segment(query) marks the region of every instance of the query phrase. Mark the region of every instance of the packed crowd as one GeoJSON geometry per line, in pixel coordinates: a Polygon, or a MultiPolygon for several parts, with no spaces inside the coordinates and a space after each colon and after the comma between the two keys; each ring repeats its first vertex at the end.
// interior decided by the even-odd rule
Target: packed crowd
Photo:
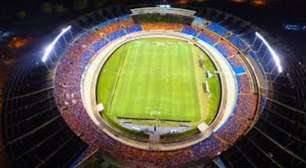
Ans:
{"type": "Polygon", "coordinates": [[[208,25],[207,28],[208,29],[211,31],[216,33],[223,37],[226,36],[227,32],[229,32],[229,30],[224,27],[220,25],[215,23],[212,23],[208,25]]]}
{"type": "Polygon", "coordinates": [[[166,23],[143,23],[142,26],[144,30],[169,30],[177,32],[181,32],[181,31],[183,27],[184,26],[180,24],[166,23]]]}
{"type": "Polygon", "coordinates": [[[80,83],[82,78],[82,74],[87,64],[90,59],[95,53],[109,42],[124,35],[123,29],[130,28],[134,28],[131,20],[127,18],[127,20],[115,19],[122,22],[107,22],[111,25],[98,26],[100,27],[84,33],[74,43],[68,50],[65,54],[65,56],[61,63],[64,66],[58,66],[55,83],[57,89],[55,90],[56,96],[57,104],[63,116],[67,121],[72,129],[79,133],[79,136],[86,136],[87,140],[95,142],[97,138],[93,137],[96,135],[96,130],[97,130],[91,120],[82,107],[81,95],[80,90],[80,83]],[[85,129],[86,128],[93,128],[91,129],[85,129]]]}
{"type": "Polygon", "coordinates": [[[229,43],[223,40],[220,40],[216,46],[215,47],[226,57],[232,57],[237,55],[238,53],[238,52],[235,48],[228,44],[229,43]]]}
{"type": "Polygon", "coordinates": [[[197,36],[198,32],[190,26],[187,26],[185,25],[182,30],[181,32],[185,34],[193,36],[197,36]]]}
{"type": "Polygon", "coordinates": [[[238,48],[243,51],[246,50],[247,46],[240,38],[235,35],[233,35],[229,37],[228,40],[234,45],[238,48]]]}
{"type": "Polygon", "coordinates": [[[251,88],[252,90],[251,85],[251,81],[250,77],[246,74],[241,75],[237,76],[237,80],[239,84],[238,87],[239,85],[239,92],[242,93],[250,93],[252,92],[251,88]]]}
{"type": "Polygon", "coordinates": [[[256,105],[258,102],[258,96],[254,94],[242,94],[244,95],[239,95],[239,97],[237,105],[235,110],[235,114],[239,116],[241,118],[251,120],[255,117],[256,109],[256,105]]]}
{"type": "Polygon", "coordinates": [[[237,115],[233,115],[228,119],[216,133],[216,136],[223,140],[225,142],[230,145],[233,145],[245,132],[250,125],[250,121],[241,119],[237,115]]]}
{"type": "Polygon", "coordinates": [[[247,73],[238,77],[240,94],[234,113],[225,124],[208,138],[197,144],[189,148],[185,148],[180,150],[163,152],[161,151],[149,151],[134,148],[121,143],[113,139],[107,135],[96,126],[88,115],[82,103],[80,90],[80,85],[85,67],[96,52],[102,48],[108,43],[126,34],[142,30],[168,30],[180,32],[192,35],[197,35],[198,38],[212,44],[218,43],[219,49],[228,57],[229,61],[232,66],[245,66],[237,55],[237,51],[233,47],[229,47],[225,41],[219,41],[223,39],[216,34],[197,27],[185,26],[181,24],[165,23],[150,23],[136,24],[128,16],[123,19],[119,18],[100,24],[93,29],[81,35],[66,52],[57,69],[55,81],[55,98],[61,114],[74,132],[90,145],[98,145],[100,149],[110,153],[124,161],[127,160],[131,163],[145,165],[158,165],[162,167],[178,165],[205,158],[211,158],[217,155],[242,136],[251,123],[250,119],[254,118],[255,114],[257,99],[257,95],[251,95],[250,82],[252,82],[247,73]]]}
{"type": "Polygon", "coordinates": [[[135,22],[139,24],[148,23],[167,23],[180,24],[187,25],[191,24],[191,23],[193,19],[192,17],[180,15],[166,13],[160,12],[162,13],[150,13],[134,15],[132,17],[135,21],[135,22]]]}
{"type": "Polygon", "coordinates": [[[207,31],[204,31],[204,29],[198,29],[197,27],[198,31],[202,32],[198,35],[197,39],[198,37],[199,39],[204,41],[211,45],[213,45],[217,43],[221,38],[215,34],[207,31]]]}

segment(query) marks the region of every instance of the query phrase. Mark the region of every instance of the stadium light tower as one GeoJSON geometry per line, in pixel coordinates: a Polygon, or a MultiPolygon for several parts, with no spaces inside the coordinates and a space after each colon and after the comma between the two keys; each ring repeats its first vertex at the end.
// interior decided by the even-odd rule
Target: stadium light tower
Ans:
{"type": "Polygon", "coordinates": [[[160,5],[156,5],[162,8],[169,8],[172,6],[170,5],[169,4],[167,0],[161,0],[160,3],[160,5]]]}
{"type": "Polygon", "coordinates": [[[69,30],[71,29],[71,25],[67,26],[66,28],[62,29],[62,30],[56,37],[45,49],[44,55],[43,56],[41,60],[45,63],[47,60],[49,56],[55,45],[60,38],[61,37],[69,30]]]}
{"type": "Polygon", "coordinates": [[[162,8],[171,8],[171,5],[170,5],[164,4],[166,5],[158,5],[162,8]]]}
{"type": "Polygon", "coordinates": [[[271,54],[272,57],[277,67],[279,73],[282,73],[283,71],[283,70],[280,59],[278,55],[275,51],[269,44],[261,34],[257,32],[255,32],[256,37],[257,37],[262,40],[262,41],[266,46],[271,54]]]}

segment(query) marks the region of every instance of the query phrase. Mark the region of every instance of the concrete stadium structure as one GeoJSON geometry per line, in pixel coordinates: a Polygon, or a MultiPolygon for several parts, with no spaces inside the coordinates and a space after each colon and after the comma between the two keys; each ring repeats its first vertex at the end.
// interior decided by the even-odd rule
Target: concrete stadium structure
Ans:
{"type": "Polygon", "coordinates": [[[14,167],[65,167],[76,166],[97,152],[113,157],[122,165],[129,167],[181,167],[195,165],[206,165],[216,158],[234,167],[240,158],[247,158],[241,164],[252,167],[258,165],[251,160],[266,159],[269,165],[286,165],[290,163],[283,162],[277,154],[282,152],[295,161],[291,166],[304,166],[306,158],[295,146],[289,149],[281,142],[277,142],[278,136],[288,136],[282,132],[276,135],[266,130],[264,126],[267,107],[272,107],[275,103],[279,107],[300,113],[304,112],[273,97],[271,81],[276,81],[280,78],[285,78],[280,74],[285,70],[275,52],[263,36],[260,29],[232,15],[213,9],[186,9],[163,6],[139,8],[122,6],[113,7],[96,11],[67,24],[51,44],[48,51],[43,55],[34,56],[16,71],[16,75],[11,81],[11,88],[7,88],[5,96],[5,143],[14,167]],[[181,39],[192,43],[206,52],[216,65],[222,84],[222,100],[217,116],[211,125],[188,138],[161,143],[132,137],[108,124],[98,113],[95,92],[95,87],[97,76],[105,61],[115,49],[131,40],[149,37],[164,37],[181,39]],[[247,148],[236,147],[246,140],[251,144],[249,149],[255,149],[261,151],[262,157],[257,155],[252,156],[247,148]],[[267,156],[269,149],[258,148],[271,141],[275,146],[275,158],[267,156]],[[34,79],[40,81],[31,85],[23,90],[18,87],[24,82],[30,82],[34,79]],[[254,142],[248,137],[257,137],[262,141],[254,142]],[[232,158],[237,154],[237,160],[232,158]],[[115,13],[110,15],[109,10],[115,13]]]}

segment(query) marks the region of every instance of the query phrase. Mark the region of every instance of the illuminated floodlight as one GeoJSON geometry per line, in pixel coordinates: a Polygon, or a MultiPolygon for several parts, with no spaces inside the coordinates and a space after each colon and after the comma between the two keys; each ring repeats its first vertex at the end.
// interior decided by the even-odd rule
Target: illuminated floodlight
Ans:
{"type": "Polygon", "coordinates": [[[42,58],[42,62],[46,62],[47,58],[48,60],[49,55],[53,49],[55,45],[60,38],[62,36],[69,30],[71,29],[71,25],[67,26],[66,28],[62,29],[62,30],[56,37],[45,49],[45,50],[44,54],[42,58]]]}
{"type": "Polygon", "coordinates": [[[171,8],[171,5],[160,5],[161,8],[171,8]]]}
{"type": "Polygon", "coordinates": [[[262,40],[262,41],[266,46],[271,54],[274,61],[277,67],[279,73],[283,72],[283,70],[280,59],[278,55],[275,51],[264,38],[260,33],[256,32],[255,31],[256,36],[260,39],[262,40]]]}

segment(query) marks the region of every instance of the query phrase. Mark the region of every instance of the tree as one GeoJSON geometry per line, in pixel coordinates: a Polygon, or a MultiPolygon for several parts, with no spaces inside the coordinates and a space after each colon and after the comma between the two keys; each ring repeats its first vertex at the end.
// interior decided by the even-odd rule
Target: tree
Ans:
{"type": "Polygon", "coordinates": [[[76,11],[85,9],[87,6],[87,0],[73,0],[73,7],[75,11],[76,9],[76,11]]]}
{"type": "Polygon", "coordinates": [[[18,14],[16,14],[19,19],[23,19],[27,16],[27,12],[25,10],[21,10],[16,13],[18,14]]]}
{"type": "Polygon", "coordinates": [[[103,6],[106,2],[107,1],[101,0],[93,0],[92,4],[94,8],[99,8],[103,6]]]}
{"type": "Polygon", "coordinates": [[[41,6],[41,11],[46,14],[51,14],[52,12],[52,7],[50,3],[48,2],[44,2],[41,6]]]}
{"type": "Polygon", "coordinates": [[[54,11],[58,13],[62,13],[66,12],[66,8],[63,8],[65,7],[61,4],[55,4],[53,8],[54,11]]]}

